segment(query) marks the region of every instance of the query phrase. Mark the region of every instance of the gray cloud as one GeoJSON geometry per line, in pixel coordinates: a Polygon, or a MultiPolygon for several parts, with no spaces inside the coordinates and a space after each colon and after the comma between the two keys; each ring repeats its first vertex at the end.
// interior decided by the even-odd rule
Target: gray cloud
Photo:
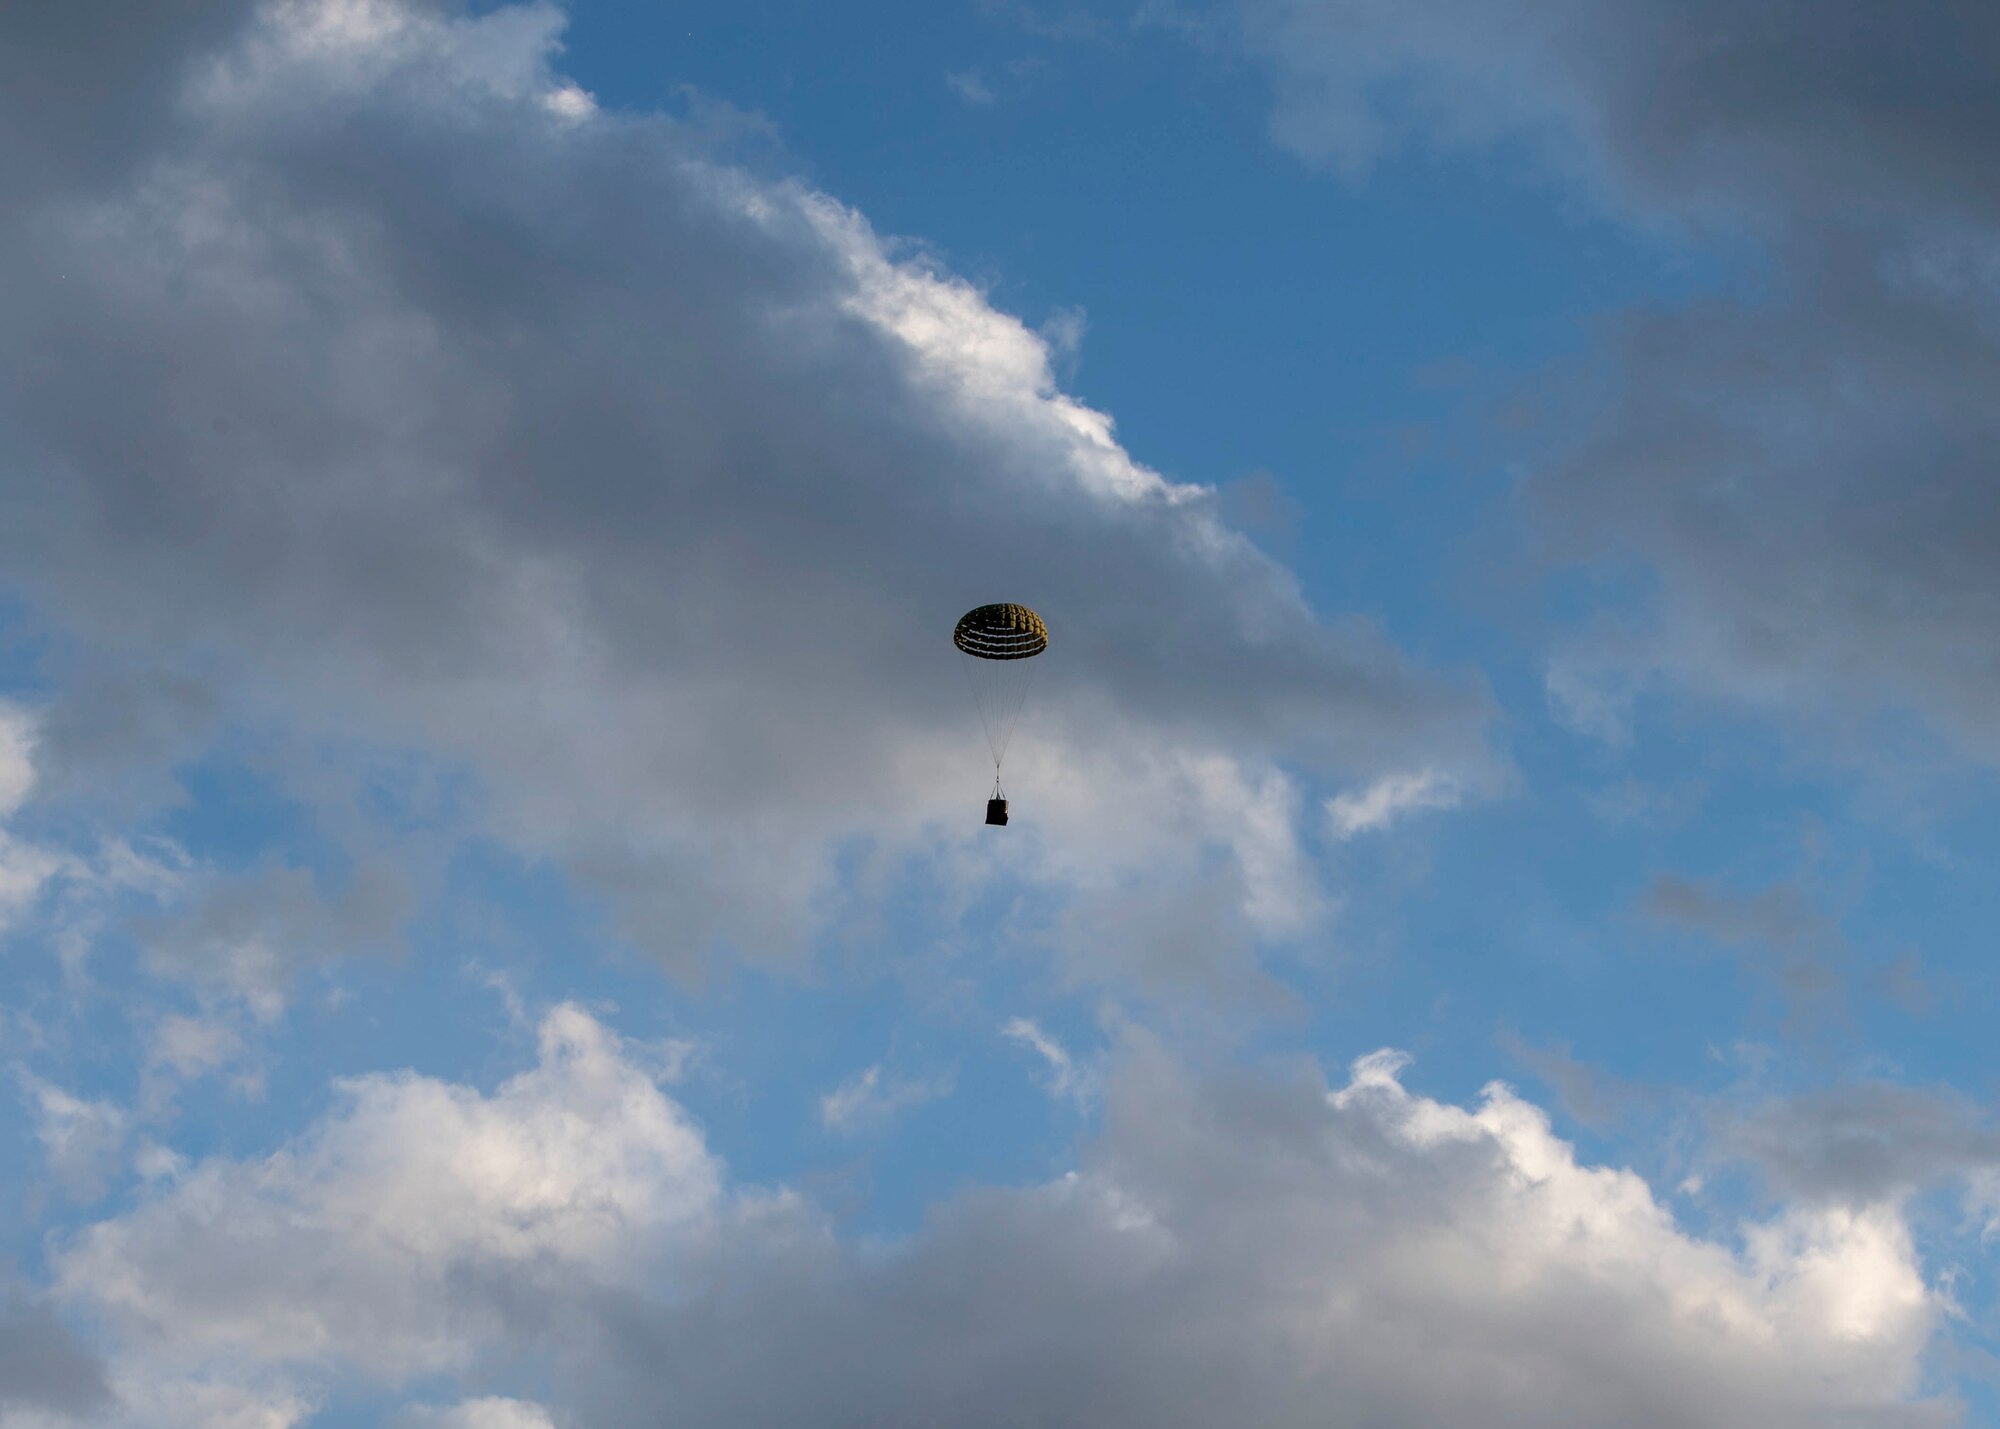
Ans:
{"type": "Polygon", "coordinates": [[[1837,1088],[1771,1102],[1719,1122],[1723,1147],[1760,1164],[1780,1196],[1861,1203],[1887,1200],[1944,1183],[1990,1177],[2000,1168],[2000,1133],[1986,1109],[1956,1094],[1882,1082],[1837,1088]]]}
{"type": "Polygon", "coordinates": [[[1064,810],[1016,831],[1013,875],[1133,863],[1107,828],[1202,808],[1205,761],[1311,779],[1440,766],[1483,777],[1484,690],[1414,668],[1364,621],[1321,622],[1287,573],[1219,520],[1212,496],[1161,480],[1112,441],[1110,423],[1056,390],[1046,343],[947,275],[897,261],[860,219],[819,195],[711,162],[691,134],[662,119],[601,113],[549,68],[561,16],[552,9],[271,4],[224,43],[203,24],[158,41],[173,74],[117,163],[84,168],[2,228],[0,552],[51,624],[82,636],[135,700],[160,681],[170,713],[55,722],[57,754],[183,739],[193,678],[217,711],[384,750],[414,749],[481,778],[477,828],[562,863],[611,900],[629,934],[684,968],[720,946],[775,957],[798,946],[839,847],[976,821],[979,750],[941,631],[957,610],[1004,593],[1033,600],[1058,634],[1017,749],[1022,806],[1064,810]]]}
{"type": "Polygon", "coordinates": [[[1655,879],[1642,900],[1642,911],[1658,924],[1692,933],[1730,949],[1749,967],[1772,975],[1788,995],[1802,1003],[1825,1002],[1844,994],[1846,968],[1853,958],[1837,922],[1814,905],[1803,885],[1789,880],[1746,892],[1666,874],[1655,879]]]}
{"type": "Polygon", "coordinates": [[[1852,737],[1876,714],[1913,711],[1976,759],[2000,760],[2000,686],[1989,662],[1965,658],[2000,630],[2000,487],[1990,395],[2000,374],[2000,211],[1990,177],[2000,156],[2000,96],[1987,79],[2000,59],[2000,16],[1990,6],[1935,0],[1887,9],[1858,0],[1485,4],[1462,0],[1243,0],[1246,34],[1278,75],[1277,134],[1297,149],[1355,172],[1407,145],[1530,149],[1548,181],[1575,184],[1636,225],[1717,240],[1716,252],[1748,268],[1727,297],[1627,316],[1587,366],[1556,373],[1554,401],[1571,427],[1530,484],[1570,558],[1638,561],[1660,577],[1654,622],[1593,651],[1592,660],[1658,670],[1702,694],[1765,706],[1822,731],[1852,737]]]}
{"type": "Polygon", "coordinates": [[[192,984],[212,996],[238,997],[259,1018],[270,1021],[282,1010],[298,969],[313,963],[398,944],[402,922],[415,910],[415,895],[408,878],[382,862],[361,863],[337,891],[322,891],[310,871],[277,864],[238,874],[213,875],[196,883],[186,899],[165,912],[138,916],[131,924],[151,971],[192,984]]]}
{"type": "Polygon", "coordinates": [[[1745,894],[1669,875],[1657,877],[1643,900],[1646,911],[1657,920],[1696,932],[1733,946],[1767,950],[1783,954],[1822,951],[1843,942],[1836,924],[1812,905],[1801,887],[1794,883],[1779,883],[1745,894]]]}
{"type": "MultiPolygon", "coordinates": [[[[2000,680],[1988,662],[1965,658],[2000,629],[2000,478],[1990,457],[2000,433],[1988,396],[2000,376],[2000,349],[1993,341],[2000,288],[1956,292],[1956,279],[1881,279],[1879,251],[1806,274],[1795,302],[1761,310],[1708,302],[1683,313],[1633,316],[1613,339],[1624,379],[1538,488],[1573,554],[1637,557],[1665,574],[1654,637],[1635,652],[1699,691],[1787,712],[1841,736],[1866,733],[1871,716],[1914,708],[1966,752],[1988,762],[2000,759],[2000,680]]],[[[2000,242],[1980,239],[1998,261],[2000,242]]]]}
{"type": "Polygon", "coordinates": [[[1998,216],[1984,176],[2000,133],[2000,102],[1984,78],[2000,46],[2000,17],[1965,0],[1923,0],[1888,13],[1864,0],[1754,0],[1744,5],[1718,0],[1581,0],[1495,5],[1473,0],[1242,0],[1246,38],[1274,64],[1279,86],[1275,133],[1302,152],[1356,171],[1414,143],[1476,148],[1526,136],[1556,173],[1585,180],[1612,203],[1672,221],[1749,218],[1784,225],[1802,218],[1898,222],[1944,214],[1989,219],[1998,216]]]}
{"type": "Polygon", "coordinates": [[[94,1354],[57,1320],[48,1305],[11,1299],[0,1301],[0,1423],[14,1411],[39,1411],[65,1418],[78,1418],[106,1408],[112,1402],[103,1367],[94,1354]]]}
{"type": "Polygon", "coordinates": [[[1501,1038],[1503,1049],[1526,1065],[1534,1075],[1553,1091],[1562,1110],[1582,1125],[1598,1130],[1612,1127],[1655,1098],[1650,1089],[1634,1085],[1609,1073],[1601,1066],[1576,1059],[1568,1042],[1539,1047],[1509,1033],[1501,1038]]]}
{"type": "Polygon", "coordinates": [[[119,180],[141,162],[172,114],[179,88],[193,62],[239,27],[253,0],[165,0],[136,9],[113,0],[77,0],[61,5],[12,6],[5,18],[6,43],[0,46],[0,175],[18,203],[119,180]]]}

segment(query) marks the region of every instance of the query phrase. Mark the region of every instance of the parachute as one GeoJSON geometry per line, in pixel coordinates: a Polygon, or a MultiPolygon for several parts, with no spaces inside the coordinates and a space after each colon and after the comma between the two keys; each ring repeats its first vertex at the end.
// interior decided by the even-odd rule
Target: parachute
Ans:
{"type": "Polygon", "coordinates": [[[1000,603],[981,606],[967,613],[957,623],[953,635],[994,760],[996,782],[987,808],[987,824],[1007,824],[1007,803],[999,778],[1005,752],[1034,675],[1032,659],[1048,649],[1048,631],[1040,616],[1022,604],[1000,603]]]}

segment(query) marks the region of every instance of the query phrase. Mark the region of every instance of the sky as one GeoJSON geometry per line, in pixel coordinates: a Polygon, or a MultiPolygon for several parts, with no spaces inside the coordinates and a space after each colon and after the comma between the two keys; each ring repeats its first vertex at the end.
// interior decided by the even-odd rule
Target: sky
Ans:
{"type": "Polygon", "coordinates": [[[890,1429],[1209,1429],[1807,1429],[2000,1424],[2000,1056],[1991,1037],[2000,822],[2000,189],[2000,9],[1947,0],[994,0],[644,4],[633,0],[76,0],[0,10],[0,1423],[222,1429],[890,1429]],[[1011,824],[982,824],[992,762],[948,633],[962,611],[998,600],[1039,610],[1052,638],[1006,758],[1011,824]]]}

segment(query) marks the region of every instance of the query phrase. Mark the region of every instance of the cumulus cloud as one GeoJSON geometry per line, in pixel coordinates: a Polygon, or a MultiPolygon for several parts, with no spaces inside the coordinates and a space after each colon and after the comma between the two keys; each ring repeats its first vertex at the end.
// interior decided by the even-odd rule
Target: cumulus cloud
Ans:
{"type": "Polygon", "coordinates": [[[690,1424],[901,1419],[995,1425],[1037,1420],[1140,1425],[1321,1425],[1331,1402],[1357,1420],[1407,1425],[1946,1423],[1945,1409],[1904,1403],[1932,1309],[1894,1214],[1801,1214],[1751,1228],[1742,1253],[1682,1233],[1635,1176],[1580,1166],[1537,1111],[1496,1086],[1475,1111],[1435,1103],[1402,1089],[1391,1057],[1364,1060],[1345,1087],[1192,1084],[1142,1051],[1113,1078],[1105,1135],[1084,1171],[1038,1189],[970,1198],[940,1215],[890,1268],[768,1265],[760,1278],[683,1310],[631,1311],[624,1391],[591,1402],[605,1424],[639,1424],[664,1405],[690,1424]],[[785,1377],[753,1373],[773,1353],[793,1368],[785,1377]],[[683,1371],[647,1372],[675,1351],[683,1371]]]}
{"type": "MultiPolygon", "coordinates": [[[[297,1139],[262,1159],[185,1163],[168,1154],[136,1211],[83,1229],[59,1255],[57,1293],[107,1327],[120,1352],[113,1378],[134,1424],[296,1424],[339,1372],[386,1384],[463,1370],[497,1350],[520,1318],[538,1322],[537,1301],[617,1285],[663,1291],[671,1285],[677,1257],[698,1248],[723,1206],[719,1167],[684,1110],[659,1091],[651,1049],[627,1043],[578,1008],[559,1006],[539,1023],[536,1064],[487,1093],[409,1074],[365,1076],[337,1083],[338,1107],[297,1139]]],[[[533,1406],[484,1399],[439,1412],[443,1424],[511,1424],[533,1406]]],[[[737,1212],[756,1201],[737,1194],[737,1212]]]]}
{"type": "Polygon", "coordinates": [[[1194,1076],[1141,1033],[1126,1036],[1107,1084],[1105,1124],[1075,1171],[1035,1187],[971,1191],[934,1209],[921,1232],[894,1247],[847,1246],[798,1198],[730,1187],[698,1133],[617,1036],[576,1008],[559,1008],[542,1022],[538,1063],[488,1094],[405,1073],[353,1079],[322,1121],[265,1158],[201,1162],[57,1250],[58,1293],[108,1328],[114,1385],[146,1394],[153,1424],[216,1422],[156,1406],[234,1394],[281,1425],[339,1386],[478,1371],[487,1394],[417,1422],[731,1425],[892,1422],[1317,1425],[1332,1402],[1371,1422],[1419,1425],[1930,1425],[1951,1422],[1949,1407],[1919,1400],[1921,1352],[1939,1312],[1894,1206],[1801,1205],[1712,1241],[1680,1227],[1635,1174],[1581,1164],[1538,1109],[1496,1084],[1468,1109],[1408,1091],[1395,1053],[1367,1056],[1333,1089],[1311,1074],[1194,1076]],[[509,1364],[550,1378],[528,1404],[504,1397],[509,1364]]]}
{"type": "MultiPolygon", "coordinates": [[[[1111,420],[1060,391],[1047,341],[952,276],[907,256],[827,195],[729,168],[675,123],[578,104],[554,63],[563,16],[553,7],[271,0],[226,26],[208,13],[158,19],[149,35],[161,68],[95,131],[103,162],[12,206],[0,234],[0,401],[0,550],[43,622],[81,637],[133,701],[201,682],[158,721],[123,715],[94,743],[78,717],[58,721],[76,758],[189,739],[187,722],[226,712],[339,745],[413,751],[479,779],[471,826],[559,863],[612,905],[626,934],[683,968],[720,949],[781,958],[807,938],[838,847],[859,840],[906,847],[944,827],[977,833],[980,748],[942,633],[967,605],[1005,595],[1036,603],[1058,635],[1013,757],[1019,820],[1008,875],[1115,879],[1158,864],[1118,842],[1124,828],[1207,818],[1225,785],[1293,804],[1306,783],[1428,762],[1478,775],[1487,700],[1477,682],[1418,670],[1365,622],[1320,619],[1288,573],[1220,519],[1214,495],[1150,471],[1117,442],[1111,420]]],[[[1291,835],[1246,806],[1222,837],[1242,866],[1246,917],[1276,928],[1311,898],[1289,870],[1291,835]]],[[[39,82],[98,63],[78,28],[39,82]]],[[[18,140],[0,160],[46,177],[63,166],[18,140]]]]}
{"type": "Polygon", "coordinates": [[[1862,0],[1760,0],[1748,5],[1670,0],[1491,4],[1470,0],[1242,0],[1244,35],[1278,77],[1274,131],[1296,150],[1355,174],[1411,145],[1535,154],[1543,181],[1578,186],[1614,216],[1716,244],[1725,261],[1752,256],[1751,294],[1626,315],[1585,369],[1558,372],[1570,437],[1542,457],[1530,487],[1566,558],[1640,563],[1658,578],[1646,628],[1622,632],[1608,656],[1597,637],[1552,667],[1550,695],[1558,717],[1614,739],[1627,728],[1634,673],[1662,672],[1681,688],[1760,707],[1846,738],[1869,716],[1913,711],[1972,757],[2000,761],[2000,675],[1963,652],[1987,645],[2000,621],[2000,494],[1991,393],[2000,367],[2000,206],[1981,179],[2000,154],[2000,101],[1984,77],[2000,59],[2000,18],[1991,10],[1932,0],[1885,11],[1862,0]]]}
{"type": "Polygon", "coordinates": [[[185,1370],[236,1357],[277,1365],[328,1361],[392,1380],[465,1366],[500,1320],[501,1305],[483,1302],[466,1284],[485,1270],[517,1274],[523,1288],[539,1274],[587,1273],[613,1283],[665,1272],[644,1249],[698,1223],[716,1208],[719,1171],[685,1112],[666,1098],[608,1030],[578,1009],[550,1012],[539,1028],[539,1062],[488,1095],[409,1074],[355,1078],[338,1084],[343,1107],[304,1138],[259,1161],[196,1163],[130,1216],[89,1227],[62,1255],[56,1281],[62,1296],[90,1306],[151,1361],[185,1370]]]}

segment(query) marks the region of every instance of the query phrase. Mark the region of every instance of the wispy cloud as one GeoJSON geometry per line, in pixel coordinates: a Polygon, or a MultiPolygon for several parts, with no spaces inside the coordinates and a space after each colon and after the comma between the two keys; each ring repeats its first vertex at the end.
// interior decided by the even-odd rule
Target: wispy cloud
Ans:
{"type": "Polygon", "coordinates": [[[1357,792],[1335,796],[1327,802],[1326,811],[1335,834],[1343,839],[1383,828],[1408,813],[1420,810],[1438,810],[1456,807],[1466,795],[1463,786],[1451,776],[1439,770],[1427,769],[1415,773],[1394,775],[1381,779],[1357,792]]]}
{"type": "Polygon", "coordinates": [[[946,72],[945,79],[947,86],[962,100],[969,105],[982,107],[994,104],[995,96],[976,68],[971,70],[946,72]]]}
{"type": "Polygon", "coordinates": [[[112,1102],[81,1097],[32,1076],[22,1078],[35,1113],[36,1133],[49,1169],[73,1200],[88,1202],[101,1198],[120,1167],[131,1126],[130,1113],[112,1102]]]}
{"type": "Polygon", "coordinates": [[[1051,1096],[1083,1102],[1097,1094],[1099,1080],[1095,1068],[1080,1065],[1072,1054],[1057,1040],[1032,1020],[1018,1016],[1008,1021],[1001,1029],[1001,1035],[1021,1043],[1037,1054],[1044,1062],[1046,1069],[1041,1081],[1051,1096]]]}
{"type": "Polygon", "coordinates": [[[819,1099],[820,1124],[830,1131],[849,1133],[880,1127],[903,1112],[951,1094],[953,1080],[948,1074],[927,1078],[902,1078],[885,1075],[882,1063],[867,1067],[819,1099]]]}

